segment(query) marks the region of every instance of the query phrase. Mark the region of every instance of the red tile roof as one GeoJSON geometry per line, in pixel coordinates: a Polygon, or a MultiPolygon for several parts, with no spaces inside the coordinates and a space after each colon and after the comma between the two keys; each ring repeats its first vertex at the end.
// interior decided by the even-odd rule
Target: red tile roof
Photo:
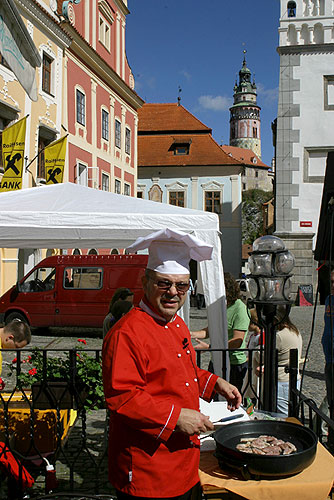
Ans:
{"type": "MultiPolygon", "coordinates": [[[[191,142],[188,155],[175,155],[173,146],[177,137],[171,134],[161,135],[138,135],[138,167],[149,166],[182,166],[211,165],[230,166],[232,165],[241,166],[240,162],[227,155],[214,140],[210,134],[191,135],[191,142]]],[[[184,142],[189,142],[189,132],[184,137],[184,142]]],[[[178,134],[177,142],[182,144],[182,138],[178,134]]]]}
{"type": "Polygon", "coordinates": [[[231,155],[232,157],[249,166],[256,167],[260,167],[269,169],[270,167],[262,162],[258,156],[250,149],[239,148],[234,146],[221,145],[221,149],[227,154],[231,155]],[[253,160],[256,159],[256,162],[253,160]]]}
{"type": "Polygon", "coordinates": [[[213,130],[205,125],[181,105],[174,103],[167,103],[163,104],[159,103],[145,103],[138,112],[138,117],[139,121],[138,126],[138,133],[157,132],[182,132],[180,131],[194,132],[211,133],[213,130]]]}

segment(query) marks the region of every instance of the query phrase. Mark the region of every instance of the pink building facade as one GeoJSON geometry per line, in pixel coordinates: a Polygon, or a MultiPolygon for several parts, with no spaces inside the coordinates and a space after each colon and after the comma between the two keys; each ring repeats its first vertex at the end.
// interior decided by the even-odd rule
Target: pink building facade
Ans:
{"type": "Polygon", "coordinates": [[[126,57],[125,48],[125,37],[126,17],[129,12],[126,0],[82,0],[78,5],[58,0],[58,13],[62,15],[63,20],[61,26],[73,41],[65,53],[63,95],[67,104],[63,121],[64,127],[68,133],[67,164],[64,181],[68,181],[94,188],[136,197],[137,173],[137,111],[144,103],[134,90],[134,79],[126,57]]]}

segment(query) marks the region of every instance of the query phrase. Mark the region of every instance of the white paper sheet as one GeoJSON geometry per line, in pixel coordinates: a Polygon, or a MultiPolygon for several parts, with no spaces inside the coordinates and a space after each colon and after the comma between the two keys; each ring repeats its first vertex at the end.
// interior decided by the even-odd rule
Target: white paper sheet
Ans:
{"type": "MultiPolygon", "coordinates": [[[[203,414],[208,416],[215,427],[217,429],[225,425],[232,424],[235,422],[246,421],[250,420],[249,416],[244,409],[240,407],[236,410],[232,412],[228,410],[226,401],[211,402],[209,403],[201,399],[200,400],[200,410],[203,414]],[[231,416],[235,416],[240,414],[240,418],[237,418],[223,422],[218,422],[220,419],[231,416]]],[[[201,451],[215,450],[215,442],[212,436],[211,437],[212,432],[207,434],[209,435],[203,434],[200,437],[201,447],[201,451]]]]}

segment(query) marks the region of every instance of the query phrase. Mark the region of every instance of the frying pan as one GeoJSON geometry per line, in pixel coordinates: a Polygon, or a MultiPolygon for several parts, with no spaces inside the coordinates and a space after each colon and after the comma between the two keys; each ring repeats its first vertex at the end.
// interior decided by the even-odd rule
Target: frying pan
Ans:
{"type": "Polygon", "coordinates": [[[215,454],[221,468],[228,466],[239,470],[244,479],[259,479],[263,477],[267,479],[289,476],[299,473],[313,462],[316,454],[317,441],[317,437],[312,430],[304,426],[288,422],[280,421],[254,421],[233,423],[224,426],[215,432],[213,436],[216,442],[216,450],[215,454]],[[262,435],[269,435],[290,442],[296,446],[297,451],[289,455],[270,456],[245,453],[236,449],[236,445],[240,443],[241,438],[256,437],[262,435]]]}

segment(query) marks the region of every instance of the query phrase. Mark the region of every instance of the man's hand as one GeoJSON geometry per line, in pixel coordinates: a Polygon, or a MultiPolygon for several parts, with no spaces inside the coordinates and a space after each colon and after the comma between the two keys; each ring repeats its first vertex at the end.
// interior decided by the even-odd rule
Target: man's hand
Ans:
{"type": "Polygon", "coordinates": [[[198,411],[191,409],[186,408],[182,408],[176,425],[176,430],[184,433],[190,436],[196,434],[200,434],[200,433],[214,430],[214,426],[207,416],[204,415],[198,411]]]}
{"type": "Polygon", "coordinates": [[[226,398],[228,405],[228,409],[233,411],[239,407],[242,401],[242,398],[237,388],[225,380],[219,377],[217,380],[214,388],[216,392],[226,398]]]}

